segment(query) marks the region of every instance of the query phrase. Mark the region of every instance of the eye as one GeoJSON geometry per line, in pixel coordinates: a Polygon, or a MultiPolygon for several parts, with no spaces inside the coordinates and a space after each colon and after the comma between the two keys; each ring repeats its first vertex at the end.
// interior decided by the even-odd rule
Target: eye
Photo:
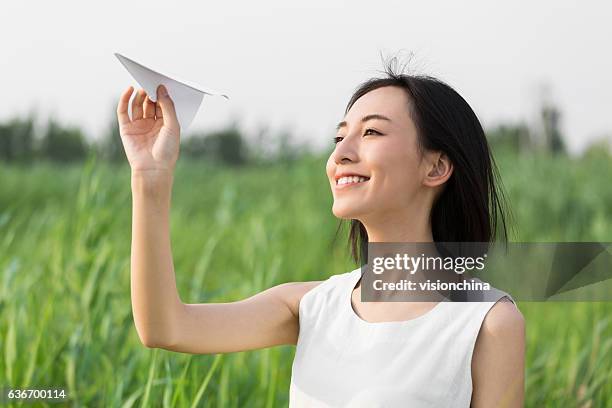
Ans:
{"type": "MultiPolygon", "coordinates": [[[[374,132],[374,134],[382,135],[383,134],[371,128],[367,128],[364,133],[364,137],[365,135],[369,135],[368,132],[370,131],[374,132]]],[[[333,138],[334,145],[342,141],[343,137],[339,136],[337,136],[333,138]]]]}
{"type": "Polygon", "coordinates": [[[380,135],[381,133],[371,128],[367,128],[369,129],[366,129],[364,135],[368,135],[367,134],[368,131],[372,131],[375,132],[375,133],[380,135]]]}

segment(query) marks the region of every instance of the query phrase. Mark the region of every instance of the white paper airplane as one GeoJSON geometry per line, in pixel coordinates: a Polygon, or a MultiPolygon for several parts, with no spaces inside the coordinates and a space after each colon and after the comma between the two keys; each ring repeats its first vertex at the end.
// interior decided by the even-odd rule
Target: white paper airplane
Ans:
{"type": "Polygon", "coordinates": [[[182,131],[189,127],[199,109],[205,94],[214,95],[219,95],[229,99],[225,93],[208,88],[204,88],[182,80],[180,81],[146,67],[118,53],[114,53],[121,63],[146,92],[151,101],[156,102],[157,88],[161,83],[165,86],[171,99],[173,100],[178,120],[182,131]]]}

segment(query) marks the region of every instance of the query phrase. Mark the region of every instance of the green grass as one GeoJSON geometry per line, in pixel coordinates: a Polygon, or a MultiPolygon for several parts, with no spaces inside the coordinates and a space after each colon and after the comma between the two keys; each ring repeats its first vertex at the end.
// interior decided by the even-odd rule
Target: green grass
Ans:
{"type": "MultiPolygon", "coordinates": [[[[129,282],[131,210],[130,175],[127,165],[116,168],[92,159],[83,165],[61,166],[45,163],[25,167],[0,165],[0,385],[20,388],[65,387],[75,406],[106,406],[129,407],[152,406],[260,407],[287,406],[293,346],[217,355],[191,355],[144,348],[139,342],[132,319],[129,282]]],[[[331,212],[332,200],[324,170],[326,158],[303,160],[294,164],[236,170],[181,160],[175,173],[171,220],[172,249],[181,299],[188,303],[241,300],[277,283],[321,279],[353,269],[344,241],[332,242],[338,221],[331,212]]],[[[526,407],[580,406],[603,407],[612,400],[612,303],[518,303],[527,321],[527,350],[526,407]]],[[[583,161],[537,156],[518,158],[502,155],[498,159],[517,222],[517,241],[612,241],[612,161],[603,157],[583,161]]]]}

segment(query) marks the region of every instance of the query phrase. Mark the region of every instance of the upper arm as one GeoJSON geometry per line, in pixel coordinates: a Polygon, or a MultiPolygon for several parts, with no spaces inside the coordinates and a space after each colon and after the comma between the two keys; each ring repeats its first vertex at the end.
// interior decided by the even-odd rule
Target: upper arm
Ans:
{"type": "Polygon", "coordinates": [[[477,338],[472,359],[472,374],[473,390],[471,407],[522,407],[524,396],[525,346],[525,322],[520,310],[509,300],[503,298],[494,305],[486,315],[477,338]]]}
{"type": "Polygon", "coordinates": [[[298,313],[301,297],[321,281],[310,282],[292,282],[280,284],[267,289],[248,298],[233,302],[221,303],[182,304],[168,337],[168,343],[161,348],[173,351],[201,354],[208,353],[220,353],[250,350],[285,344],[296,344],[299,327],[298,313]]]}

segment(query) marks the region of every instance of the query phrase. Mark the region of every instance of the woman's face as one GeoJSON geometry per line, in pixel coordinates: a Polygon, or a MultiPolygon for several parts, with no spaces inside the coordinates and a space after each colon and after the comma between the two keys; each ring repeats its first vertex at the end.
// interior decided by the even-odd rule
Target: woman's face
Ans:
{"type": "Polygon", "coordinates": [[[392,86],[385,86],[369,92],[358,99],[353,105],[338,128],[335,148],[327,162],[326,171],[332,190],[334,201],[332,211],[336,217],[348,219],[357,219],[363,222],[366,218],[383,216],[408,210],[415,206],[424,205],[423,194],[418,194],[426,187],[421,183],[427,172],[426,166],[417,149],[417,132],[408,112],[408,97],[403,89],[392,86]]]}

